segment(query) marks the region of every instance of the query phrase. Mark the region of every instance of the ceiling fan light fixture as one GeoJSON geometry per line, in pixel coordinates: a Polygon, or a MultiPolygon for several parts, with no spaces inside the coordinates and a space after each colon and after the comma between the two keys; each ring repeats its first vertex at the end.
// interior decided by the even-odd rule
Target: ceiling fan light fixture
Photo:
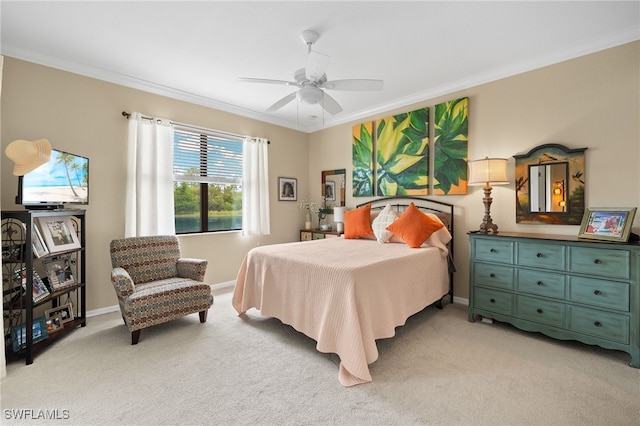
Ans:
{"type": "Polygon", "coordinates": [[[317,104],[322,101],[324,94],[322,90],[315,87],[303,87],[299,89],[296,96],[300,102],[306,104],[313,105],[317,104]]]}

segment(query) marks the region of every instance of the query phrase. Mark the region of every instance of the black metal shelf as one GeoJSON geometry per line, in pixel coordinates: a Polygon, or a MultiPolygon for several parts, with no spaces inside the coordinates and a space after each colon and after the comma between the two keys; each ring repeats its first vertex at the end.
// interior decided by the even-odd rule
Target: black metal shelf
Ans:
{"type": "MultiPolygon", "coordinates": [[[[6,357],[8,361],[21,358],[25,359],[26,364],[31,364],[35,355],[77,328],[86,326],[85,214],[85,210],[71,209],[49,211],[41,210],[3,211],[0,228],[2,239],[3,320],[6,357]],[[35,219],[39,217],[53,217],[56,216],[69,217],[81,247],[49,253],[36,258],[31,242],[36,225],[35,219]],[[47,285],[50,294],[35,303],[33,299],[33,279],[37,267],[42,268],[45,261],[66,258],[75,269],[74,276],[76,283],[57,289],[47,285]],[[47,338],[38,342],[33,342],[34,309],[48,305],[54,308],[70,302],[75,311],[73,320],[66,322],[61,330],[49,334],[47,338]],[[24,326],[26,330],[26,343],[19,351],[13,351],[11,329],[18,326],[24,326]],[[25,286],[14,271],[25,270],[25,286]]],[[[43,282],[48,283],[47,279],[43,276],[43,282]]]]}

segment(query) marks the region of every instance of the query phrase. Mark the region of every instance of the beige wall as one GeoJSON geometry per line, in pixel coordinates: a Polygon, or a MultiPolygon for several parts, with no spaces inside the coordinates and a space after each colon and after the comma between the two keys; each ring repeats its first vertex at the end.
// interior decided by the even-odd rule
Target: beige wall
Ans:
{"type": "MultiPolygon", "coordinates": [[[[124,218],[127,120],[120,115],[123,110],[164,117],[180,122],[247,135],[266,137],[271,141],[269,146],[272,234],[267,237],[242,237],[239,232],[214,233],[180,237],[184,256],[208,258],[209,262],[206,279],[213,284],[233,280],[245,253],[254,246],[295,240],[304,220],[295,203],[277,201],[277,176],[297,177],[299,190],[303,194],[308,188],[307,170],[308,138],[307,134],[195,105],[64,72],[7,57],[4,65],[2,101],[2,152],[12,140],[47,138],[55,148],[86,156],[90,158],[90,203],[87,207],[87,310],[94,310],[115,305],[117,301],[110,280],[109,242],[124,235],[124,218]]],[[[2,210],[21,208],[13,203],[17,188],[17,178],[11,174],[12,166],[6,155],[2,155],[2,210]]]]}
{"type": "MultiPolygon", "coordinates": [[[[640,41],[587,56],[425,101],[414,105],[369,118],[374,119],[423,107],[432,107],[441,102],[469,96],[469,160],[479,159],[486,156],[508,158],[511,182],[515,181],[513,155],[527,152],[535,146],[547,143],[560,143],[572,148],[586,147],[586,203],[588,207],[637,207],[640,203],[640,172],[637,166],[640,156],[640,41]]],[[[455,221],[455,258],[458,271],[454,276],[456,297],[468,298],[468,241],[466,233],[479,228],[484,212],[482,187],[470,187],[469,194],[464,196],[436,196],[440,200],[454,204],[457,210],[455,221]]],[[[367,121],[362,120],[311,134],[310,158],[319,160],[310,164],[310,182],[318,178],[322,169],[345,168],[351,170],[351,125],[367,121]]],[[[495,186],[493,192],[492,217],[502,231],[577,235],[580,226],[518,225],[515,221],[515,184],[495,186]]],[[[353,197],[347,190],[346,206],[351,207],[367,200],[353,197]]],[[[639,233],[640,213],[635,221],[634,232],[639,233]]],[[[351,176],[348,171],[346,188],[351,188],[351,176]]]]}
{"type": "MultiPolygon", "coordinates": [[[[54,147],[91,157],[91,198],[88,213],[88,310],[115,305],[116,301],[109,281],[110,265],[108,247],[110,240],[122,236],[124,231],[124,180],[127,123],[120,114],[122,110],[137,111],[210,128],[269,138],[272,211],[272,235],[264,238],[243,238],[238,233],[208,234],[181,237],[185,255],[207,257],[210,262],[207,278],[212,283],[232,280],[245,253],[253,246],[296,240],[304,219],[294,203],[277,202],[276,183],[278,176],[298,177],[299,194],[319,199],[321,170],[347,168],[347,188],[351,188],[351,127],[355,122],[320,131],[310,135],[203,107],[150,94],[13,59],[5,58],[2,99],[2,149],[14,139],[48,138],[54,147]]],[[[470,97],[469,128],[469,159],[488,156],[509,158],[513,182],[513,156],[542,143],[560,143],[572,148],[586,147],[587,171],[586,200],[589,207],[619,206],[628,207],[639,206],[640,175],[637,166],[640,155],[640,41],[430,100],[383,114],[406,111],[465,96],[470,97]]],[[[455,296],[461,298],[468,297],[468,251],[467,232],[478,228],[483,216],[482,189],[473,186],[467,196],[438,196],[442,200],[456,204],[456,255],[455,296]]],[[[577,235],[578,226],[516,225],[514,184],[494,187],[492,215],[500,230],[577,235]]],[[[8,159],[2,155],[2,209],[13,209],[17,179],[11,175],[8,159]]],[[[366,199],[354,199],[347,190],[347,206],[352,207],[366,199]]]]}

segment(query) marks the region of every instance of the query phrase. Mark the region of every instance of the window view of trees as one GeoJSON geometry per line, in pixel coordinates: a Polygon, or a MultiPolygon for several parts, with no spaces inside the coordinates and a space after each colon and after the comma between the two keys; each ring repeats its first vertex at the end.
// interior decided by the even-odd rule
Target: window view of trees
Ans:
{"type": "Polygon", "coordinates": [[[231,230],[239,230],[242,226],[242,188],[241,183],[242,143],[238,141],[221,140],[210,135],[180,131],[176,131],[174,143],[174,202],[176,233],[192,233],[231,230]]]}
{"type": "Polygon", "coordinates": [[[187,182],[174,182],[174,194],[176,233],[185,233],[200,232],[201,224],[201,186],[205,184],[208,199],[207,206],[207,231],[215,231],[241,229],[242,221],[242,193],[240,188],[234,185],[226,185],[206,184],[187,182]]]}

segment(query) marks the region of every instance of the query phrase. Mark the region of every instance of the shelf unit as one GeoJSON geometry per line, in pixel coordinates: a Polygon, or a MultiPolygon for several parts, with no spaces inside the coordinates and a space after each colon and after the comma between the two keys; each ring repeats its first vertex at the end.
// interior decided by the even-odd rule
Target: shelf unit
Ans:
{"type": "Polygon", "coordinates": [[[6,361],[24,358],[27,365],[32,363],[36,354],[69,333],[86,324],[85,217],[85,210],[69,209],[51,210],[3,211],[0,232],[2,239],[3,322],[6,361]],[[52,252],[37,258],[32,244],[37,218],[69,217],[81,247],[68,250],[52,252]],[[62,329],[48,335],[46,339],[34,343],[32,328],[34,322],[46,309],[59,307],[71,302],[74,318],[65,323],[62,329]],[[54,290],[45,276],[43,261],[68,259],[75,279],[75,284],[54,290]],[[34,302],[32,298],[34,271],[42,278],[50,294],[41,300],[34,302]],[[14,352],[11,329],[24,324],[26,331],[25,347],[14,352]],[[26,288],[23,288],[22,281],[15,273],[25,267],[26,288]]]}

